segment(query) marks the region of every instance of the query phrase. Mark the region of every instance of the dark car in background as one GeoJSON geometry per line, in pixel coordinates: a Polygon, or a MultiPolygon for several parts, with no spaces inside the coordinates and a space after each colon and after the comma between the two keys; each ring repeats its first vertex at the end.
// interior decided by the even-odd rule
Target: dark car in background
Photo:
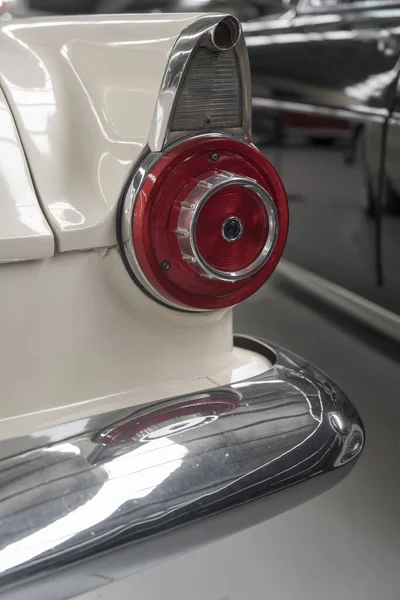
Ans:
{"type": "MultiPolygon", "coordinates": [[[[291,228],[285,258],[322,278],[317,284],[323,287],[326,279],[396,313],[400,312],[400,229],[399,112],[400,2],[387,0],[300,0],[295,9],[276,19],[260,19],[244,24],[252,68],[254,125],[258,133],[265,136],[265,152],[281,173],[291,201],[291,228]]],[[[362,313],[367,304],[348,294],[344,303],[342,289],[328,285],[324,294],[332,301],[337,293],[342,305],[357,305],[355,312],[362,313]]],[[[316,280],[308,279],[303,271],[296,272],[290,264],[290,275],[305,287],[313,287],[316,280]]]]}
{"type": "Polygon", "coordinates": [[[30,9],[68,14],[75,13],[107,13],[130,12],[134,13],[147,12],[211,12],[227,12],[235,15],[243,21],[281,12],[286,7],[290,4],[291,0],[252,0],[248,1],[240,0],[27,0],[27,4],[30,9]]]}

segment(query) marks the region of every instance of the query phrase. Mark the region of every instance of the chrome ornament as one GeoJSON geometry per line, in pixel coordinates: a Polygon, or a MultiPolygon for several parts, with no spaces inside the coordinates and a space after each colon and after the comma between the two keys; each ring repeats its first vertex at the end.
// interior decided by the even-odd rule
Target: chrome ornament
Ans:
{"type": "MultiPolygon", "coordinates": [[[[189,263],[196,271],[203,275],[225,281],[239,281],[247,278],[256,273],[265,265],[274,249],[278,234],[278,217],[276,208],[272,199],[265,189],[255,181],[249,178],[237,176],[227,172],[215,173],[215,174],[204,180],[200,181],[197,185],[188,195],[187,199],[182,204],[176,233],[183,259],[189,263]],[[207,201],[215,194],[231,186],[244,187],[254,192],[260,200],[266,212],[268,220],[268,233],[265,245],[253,263],[238,271],[227,272],[216,269],[205,261],[198,249],[196,241],[196,225],[201,210],[207,201]]],[[[240,235],[229,241],[234,242],[241,238],[242,228],[240,235]]]]}
{"type": "Polygon", "coordinates": [[[178,39],[172,52],[161,87],[155,110],[148,143],[151,152],[161,152],[167,145],[186,136],[200,133],[199,131],[171,132],[170,127],[174,109],[194,51],[201,46],[217,53],[233,49],[236,55],[241,86],[242,123],[240,127],[224,130],[230,134],[239,136],[250,141],[252,110],[250,66],[247,49],[241,25],[235,17],[228,17],[222,14],[212,14],[202,16],[186,29],[178,39]],[[219,46],[216,42],[215,34],[221,24],[226,25],[232,32],[231,42],[224,47],[219,46]]]}

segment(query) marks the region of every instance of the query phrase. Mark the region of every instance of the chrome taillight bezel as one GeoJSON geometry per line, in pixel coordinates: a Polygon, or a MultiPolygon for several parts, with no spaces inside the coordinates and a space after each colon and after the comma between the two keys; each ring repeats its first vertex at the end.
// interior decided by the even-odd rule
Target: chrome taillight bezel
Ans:
{"type": "Polygon", "coordinates": [[[214,174],[195,188],[187,197],[187,206],[182,208],[178,224],[179,232],[183,232],[179,239],[182,252],[191,259],[192,266],[209,277],[215,277],[224,281],[239,281],[250,277],[262,268],[271,255],[276,243],[279,227],[276,207],[271,197],[265,189],[254,180],[247,177],[241,177],[225,172],[214,174]],[[259,198],[268,216],[268,235],[264,247],[256,260],[247,267],[237,271],[226,272],[215,268],[206,261],[199,250],[196,240],[196,225],[201,210],[207,201],[215,194],[230,186],[237,186],[251,189],[259,198]]]}
{"type": "MultiPolygon", "coordinates": [[[[260,287],[275,268],[285,244],[288,224],[286,195],[280,179],[271,165],[251,143],[251,87],[249,61],[242,29],[238,20],[231,16],[214,14],[197,17],[179,36],[170,55],[155,109],[148,141],[149,152],[135,170],[120,205],[118,220],[118,237],[122,255],[131,276],[147,295],[170,308],[199,312],[229,307],[243,300],[260,287]],[[204,145],[204,140],[209,141],[210,162],[220,151],[225,152],[224,143],[234,145],[235,168],[225,168],[219,164],[217,169],[211,173],[206,169],[197,174],[210,176],[223,170],[230,173],[241,186],[248,186],[237,204],[232,199],[229,206],[237,208],[247,220],[246,236],[231,254],[224,249],[212,256],[209,251],[211,247],[206,223],[206,235],[202,234],[195,242],[196,220],[208,196],[196,200],[188,228],[182,227],[182,239],[179,247],[179,227],[165,211],[169,204],[162,204],[158,196],[153,207],[154,223],[149,216],[150,204],[145,198],[155,194],[164,178],[160,170],[172,153],[178,154],[181,148],[197,144],[204,145]],[[189,118],[197,84],[197,68],[202,74],[210,58],[221,67],[207,71],[207,81],[211,81],[210,86],[201,91],[196,117],[189,118]],[[231,101],[226,112],[219,111],[221,88],[214,84],[219,81],[219,74],[229,82],[233,76],[238,86],[228,87],[231,101]],[[253,154],[255,158],[252,167],[243,158],[243,154],[253,154]],[[272,178],[262,176],[264,166],[272,178]],[[249,192],[250,187],[257,197],[256,202],[249,192]],[[174,225],[174,240],[169,238],[174,225]],[[205,60],[201,52],[208,52],[205,60]],[[198,247],[203,240],[201,253],[198,247]],[[196,82],[192,90],[192,79],[196,82]],[[278,207],[275,196],[279,196],[278,207]],[[234,63],[227,58],[234,57],[234,63]],[[258,240],[253,246],[251,240],[258,240]]],[[[184,177],[169,181],[169,188],[188,188],[184,177]]],[[[218,206],[219,215],[225,211],[227,194],[218,206]]],[[[175,198],[171,201],[181,209],[181,200],[175,198]]],[[[216,227],[224,228],[224,223],[216,221],[216,227]]],[[[172,199],[167,189],[162,193],[169,197],[168,202],[172,199]]],[[[213,229],[213,212],[208,218],[213,229]]],[[[231,164],[225,153],[223,162],[231,164]]],[[[187,175],[192,178],[196,168],[187,175]]],[[[232,216],[224,214],[228,221],[232,216]]]]}
{"type": "MultiPolygon", "coordinates": [[[[121,200],[117,221],[119,243],[124,260],[130,274],[143,291],[153,299],[171,308],[192,312],[201,312],[230,307],[254,293],[270,275],[276,266],[285,245],[288,225],[287,202],[283,186],[277,174],[271,165],[254,146],[238,136],[228,136],[221,134],[207,134],[187,138],[169,146],[164,152],[149,153],[137,167],[121,200]],[[159,165],[168,161],[168,156],[206,144],[208,145],[207,155],[213,156],[212,149],[226,145],[234,147],[244,155],[248,153],[255,156],[260,163],[266,165],[273,180],[275,193],[271,194],[258,183],[250,178],[241,176],[231,178],[236,183],[252,186],[261,195],[265,203],[269,226],[268,240],[257,262],[243,272],[234,272],[230,274],[218,271],[205,262],[197,249],[193,233],[196,221],[191,225],[188,240],[197,266],[203,271],[204,285],[210,280],[231,285],[232,294],[239,294],[236,302],[224,302],[224,294],[220,293],[218,303],[210,302],[210,306],[199,306],[192,303],[178,300],[160,288],[159,281],[155,282],[143,264],[143,252],[137,247],[142,245],[142,229],[139,236],[134,236],[135,213],[141,215],[141,208],[137,209],[139,197],[146,181],[155,180],[153,172],[159,165]],[[244,294],[244,286],[238,290],[233,286],[243,283],[250,284],[250,278],[259,276],[268,266],[268,272],[261,284],[254,285],[249,293],[244,294]]],[[[168,272],[170,265],[160,262],[157,268],[159,272],[163,271],[168,272]]],[[[207,193],[205,198],[198,203],[198,210],[193,212],[198,215],[200,208],[208,198],[207,193]]],[[[196,299],[196,304],[200,304],[200,299],[196,299]]],[[[216,193],[214,187],[212,194],[216,193]]]]}

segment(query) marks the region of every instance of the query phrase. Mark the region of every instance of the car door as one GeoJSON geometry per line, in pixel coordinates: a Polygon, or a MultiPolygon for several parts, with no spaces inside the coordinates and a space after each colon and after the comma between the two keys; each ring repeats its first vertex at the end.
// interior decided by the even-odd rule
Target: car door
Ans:
{"type": "Polygon", "coordinates": [[[245,25],[253,78],[254,134],[265,143],[264,152],[280,172],[287,190],[291,211],[291,227],[285,256],[288,260],[375,302],[393,307],[388,298],[382,265],[381,207],[382,201],[381,162],[385,129],[389,115],[391,98],[398,74],[400,2],[388,1],[301,0],[294,11],[289,11],[278,19],[261,19],[245,25]]]}

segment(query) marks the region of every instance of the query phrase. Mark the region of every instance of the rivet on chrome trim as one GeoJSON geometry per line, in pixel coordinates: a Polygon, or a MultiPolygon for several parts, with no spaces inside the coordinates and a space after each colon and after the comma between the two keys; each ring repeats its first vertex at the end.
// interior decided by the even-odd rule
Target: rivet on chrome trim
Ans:
{"type": "Polygon", "coordinates": [[[351,429],[351,425],[347,418],[343,414],[335,412],[330,415],[330,422],[332,427],[336,432],[340,434],[345,435],[349,434],[351,429]]]}

